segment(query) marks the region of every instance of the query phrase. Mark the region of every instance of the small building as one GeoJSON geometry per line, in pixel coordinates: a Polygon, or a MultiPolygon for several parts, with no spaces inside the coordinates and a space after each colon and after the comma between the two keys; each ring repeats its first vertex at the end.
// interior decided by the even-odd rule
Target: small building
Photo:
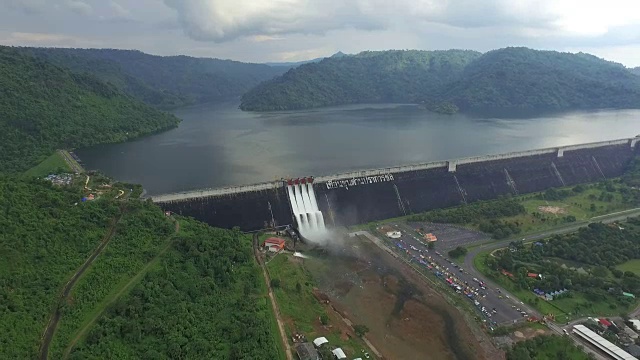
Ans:
{"type": "Polygon", "coordinates": [[[320,360],[320,355],[311,343],[306,342],[304,343],[300,343],[296,344],[295,348],[299,359],[302,360],[320,360]]]}
{"type": "Polygon", "coordinates": [[[636,319],[630,319],[629,322],[634,326],[636,331],[640,331],[640,320],[636,319]]]}
{"type": "Polygon", "coordinates": [[[347,357],[343,350],[341,348],[337,348],[333,350],[332,349],[332,354],[333,352],[335,358],[339,360],[342,359],[346,359],[347,357]]]}
{"type": "Polygon", "coordinates": [[[429,242],[433,242],[437,241],[437,237],[433,234],[432,233],[428,233],[424,235],[424,239],[429,242]]]}
{"type": "Polygon", "coordinates": [[[280,251],[284,249],[285,241],[286,240],[282,239],[273,237],[272,238],[268,238],[263,244],[263,246],[267,248],[269,251],[276,252],[280,251]]]}
{"type": "Polygon", "coordinates": [[[386,236],[393,239],[397,239],[401,237],[402,233],[399,231],[391,231],[386,233],[386,236]]]}
{"type": "Polygon", "coordinates": [[[539,275],[534,273],[529,273],[528,272],[527,277],[532,278],[538,278],[539,275]]]}
{"type": "Polygon", "coordinates": [[[313,340],[314,345],[317,347],[319,347],[324,344],[328,343],[328,340],[324,337],[320,337],[313,340]]]}
{"type": "Polygon", "coordinates": [[[612,323],[608,320],[604,318],[600,318],[599,321],[599,323],[603,326],[608,328],[608,327],[612,325],[612,323]]]}
{"type": "Polygon", "coordinates": [[[631,293],[623,292],[622,295],[627,297],[634,298],[635,298],[635,295],[631,293]]]}

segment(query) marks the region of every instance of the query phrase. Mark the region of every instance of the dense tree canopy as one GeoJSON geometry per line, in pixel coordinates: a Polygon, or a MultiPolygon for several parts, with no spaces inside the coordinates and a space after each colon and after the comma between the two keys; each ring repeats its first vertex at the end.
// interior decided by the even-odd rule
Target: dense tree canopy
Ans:
{"type": "Polygon", "coordinates": [[[171,108],[195,103],[223,101],[236,98],[262,81],[270,79],[285,72],[288,68],[258,64],[242,63],[237,61],[179,56],[162,57],[146,54],[139,51],[101,49],[21,48],[22,51],[79,73],[89,73],[115,86],[122,91],[148,104],[163,108],[171,108]]]}
{"type": "Polygon", "coordinates": [[[564,337],[553,335],[544,335],[515,343],[512,348],[507,351],[506,356],[507,360],[531,360],[535,359],[540,360],[587,360],[591,358],[574,344],[569,337],[564,337]]]}
{"type": "Polygon", "coordinates": [[[8,172],[21,171],[29,168],[48,156],[57,148],[72,148],[91,145],[99,143],[123,141],[156,131],[176,126],[179,120],[172,115],[158,111],[144,104],[125,96],[112,86],[108,85],[89,75],[75,74],[39,59],[23,55],[13,48],[0,47],[0,141],[2,148],[0,155],[0,172],[8,172]]]}
{"type": "Polygon", "coordinates": [[[122,202],[106,199],[83,203],[78,201],[82,194],[81,186],[57,187],[41,180],[0,177],[0,253],[3,260],[0,267],[0,359],[29,359],[37,357],[41,336],[55,307],[61,308],[61,318],[48,353],[50,359],[61,359],[66,350],[73,350],[70,358],[114,358],[275,359],[277,335],[271,323],[270,307],[261,275],[253,257],[250,238],[238,231],[215,229],[194,220],[180,219],[180,232],[155,204],[138,200],[122,202]],[[79,280],[67,300],[59,305],[58,299],[62,288],[103,239],[113,225],[115,232],[106,248],[79,280]],[[69,347],[90,319],[98,315],[98,320],[74,347],[69,347]],[[113,305],[107,306],[115,293],[125,290],[124,285],[134,280],[130,292],[124,292],[113,305]]]}
{"type": "Polygon", "coordinates": [[[184,220],[178,237],[172,250],[164,256],[160,265],[150,272],[130,294],[113,305],[91,331],[85,340],[71,354],[70,359],[104,358],[192,359],[276,359],[276,335],[271,332],[268,301],[262,294],[261,276],[252,256],[250,238],[237,231],[214,229],[192,220],[184,220]]]}
{"type": "Polygon", "coordinates": [[[416,102],[428,95],[436,96],[447,85],[459,79],[465,67],[472,61],[480,56],[479,52],[458,50],[440,51],[394,51],[376,52],[367,51],[357,55],[329,58],[317,63],[306,64],[291,70],[280,77],[264,83],[246,93],[242,98],[241,109],[257,111],[297,109],[343,104],[393,102],[416,102]]]}
{"type": "Polygon", "coordinates": [[[534,110],[588,109],[593,108],[640,108],[640,78],[621,65],[603,60],[588,54],[574,54],[533,50],[525,48],[506,48],[482,54],[470,51],[397,51],[365,52],[357,55],[325,60],[318,63],[303,65],[256,87],[243,96],[241,109],[257,111],[297,109],[352,103],[407,102],[421,103],[433,111],[449,113],[457,111],[534,110]]]}
{"type": "Polygon", "coordinates": [[[465,110],[524,109],[556,110],[569,109],[616,108],[640,108],[640,78],[634,76],[623,66],[583,53],[575,54],[550,51],[540,51],[524,48],[506,48],[488,52],[465,68],[464,74],[461,81],[449,87],[443,97],[465,110]]]}
{"type": "Polygon", "coordinates": [[[31,359],[36,357],[40,339],[51,311],[55,306],[57,296],[67,280],[99,243],[107,231],[111,220],[121,212],[116,204],[100,201],[83,203],[76,205],[82,195],[77,188],[55,188],[49,183],[38,180],[26,181],[0,177],[0,259],[0,344],[0,359],[31,359]]]}

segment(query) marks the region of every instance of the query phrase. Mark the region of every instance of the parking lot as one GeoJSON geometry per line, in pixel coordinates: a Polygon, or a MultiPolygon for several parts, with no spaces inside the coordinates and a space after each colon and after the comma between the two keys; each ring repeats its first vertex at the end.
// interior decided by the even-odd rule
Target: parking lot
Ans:
{"type": "MultiPolygon", "coordinates": [[[[524,305],[516,299],[510,297],[497,288],[491,288],[486,285],[483,279],[475,277],[446,256],[446,251],[438,244],[436,250],[428,250],[426,245],[417,233],[405,231],[408,230],[400,224],[392,224],[393,229],[401,232],[400,238],[392,239],[386,236],[385,229],[379,229],[379,236],[384,237],[386,242],[391,244],[399,251],[411,256],[412,260],[424,267],[450,286],[459,294],[468,298],[483,315],[489,326],[504,325],[524,320],[528,315],[524,310],[520,309],[520,305],[524,305]]],[[[486,237],[479,237],[475,234],[464,236],[464,229],[456,228],[456,231],[449,231],[449,235],[456,234],[463,235],[459,239],[480,239],[475,241],[483,241],[486,237]]],[[[459,244],[447,246],[448,249],[460,246],[460,242],[453,240],[451,235],[449,244],[459,244]]],[[[440,236],[437,241],[440,242],[440,236]]]]}
{"type": "Polygon", "coordinates": [[[464,228],[460,226],[445,224],[427,223],[423,223],[396,224],[400,228],[411,233],[420,231],[423,233],[431,233],[437,237],[437,246],[439,250],[447,251],[460,246],[464,247],[476,243],[490,240],[490,237],[481,232],[464,228]]]}

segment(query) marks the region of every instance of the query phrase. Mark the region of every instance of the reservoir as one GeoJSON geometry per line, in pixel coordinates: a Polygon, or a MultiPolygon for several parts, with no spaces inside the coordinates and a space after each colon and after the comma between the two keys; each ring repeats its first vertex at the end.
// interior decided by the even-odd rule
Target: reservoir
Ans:
{"type": "Polygon", "coordinates": [[[524,118],[494,118],[462,114],[444,115],[428,112],[414,105],[356,105],[297,111],[261,113],[243,112],[237,109],[237,103],[198,106],[176,110],[174,114],[183,120],[178,128],[126,143],[95,146],[75,151],[88,169],[97,169],[118,180],[142,184],[150,195],[203,188],[256,183],[290,177],[325,175],[359,169],[375,168],[541,148],[631,137],[640,134],[640,110],[608,110],[566,113],[524,118]]]}

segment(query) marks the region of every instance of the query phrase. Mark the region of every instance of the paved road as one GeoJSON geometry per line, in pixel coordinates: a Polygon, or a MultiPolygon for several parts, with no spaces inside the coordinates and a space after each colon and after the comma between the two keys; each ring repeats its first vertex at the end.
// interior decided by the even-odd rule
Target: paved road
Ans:
{"type": "Polygon", "coordinates": [[[79,165],[77,161],[75,161],[68,151],[64,150],[59,150],[59,152],[62,156],[65,161],[69,166],[76,174],[82,173],[83,171],[82,167],[79,165]]]}
{"type": "MultiPolygon", "coordinates": [[[[487,322],[493,325],[505,325],[512,324],[516,321],[522,321],[524,317],[519,306],[511,305],[507,300],[498,290],[486,287],[482,280],[474,276],[447,258],[445,254],[433,250],[429,251],[425,245],[419,239],[417,234],[403,231],[400,239],[390,239],[378,234],[379,238],[384,238],[384,244],[388,247],[395,247],[399,250],[411,256],[414,263],[421,263],[423,268],[431,270],[434,274],[441,273],[439,281],[450,284],[454,291],[458,292],[460,297],[469,297],[465,294],[471,293],[469,301],[476,306],[487,322]]],[[[397,228],[403,230],[401,225],[392,225],[397,228]]]]}
{"type": "MultiPolygon", "coordinates": [[[[505,247],[512,241],[517,240],[534,241],[549,237],[555,234],[563,234],[577,231],[580,228],[585,226],[590,222],[582,222],[569,225],[564,227],[546,231],[530,235],[525,235],[520,238],[513,238],[501,241],[481,245],[471,249],[464,259],[464,267],[472,276],[483,280],[493,289],[500,289],[501,293],[509,297],[508,302],[510,306],[517,306],[528,313],[538,316],[542,315],[528,305],[523,303],[502,288],[498,287],[495,283],[490,280],[485,278],[473,265],[473,260],[480,252],[489,250],[489,251],[505,247]]],[[[607,223],[626,220],[627,217],[636,216],[640,215],[640,209],[637,208],[592,218],[591,221],[595,221],[607,223]]]]}

